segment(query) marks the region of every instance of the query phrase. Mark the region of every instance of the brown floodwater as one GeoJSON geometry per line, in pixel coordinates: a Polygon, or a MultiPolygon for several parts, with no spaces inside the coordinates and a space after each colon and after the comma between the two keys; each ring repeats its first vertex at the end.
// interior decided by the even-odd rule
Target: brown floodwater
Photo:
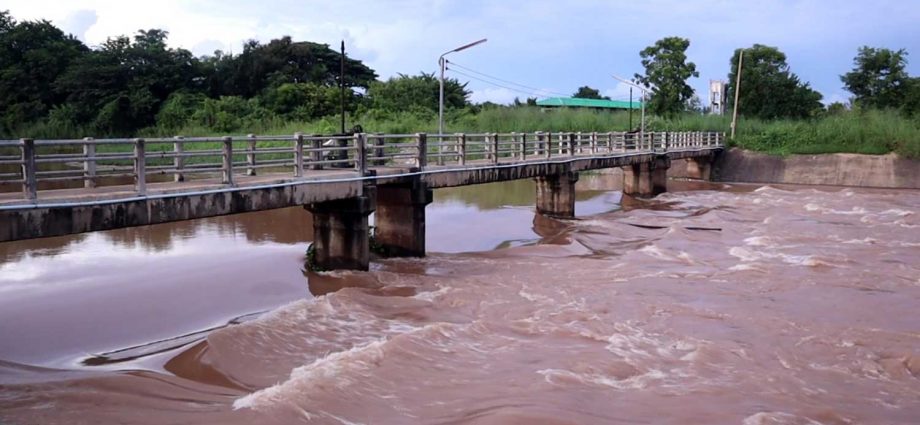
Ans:
{"type": "Polygon", "coordinates": [[[39,240],[0,243],[0,424],[128,423],[515,424],[545,423],[916,424],[920,417],[920,191],[670,182],[673,191],[648,201],[620,196],[618,175],[598,174],[580,178],[576,220],[555,220],[533,214],[534,185],[528,181],[440,190],[427,210],[428,258],[374,260],[370,272],[305,273],[303,255],[312,235],[309,213],[295,208],[39,240]]]}

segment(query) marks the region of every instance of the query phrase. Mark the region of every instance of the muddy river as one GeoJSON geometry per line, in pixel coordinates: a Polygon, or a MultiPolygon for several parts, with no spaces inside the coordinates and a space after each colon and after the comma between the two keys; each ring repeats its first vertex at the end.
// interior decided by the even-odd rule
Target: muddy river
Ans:
{"type": "Polygon", "coordinates": [[[0,424],[190,423],[259,424],[531,424],[670,423],[745,424],[917,424],[920,414],[920,191],[670,182],[671,192],[646,201],[620,195],[618,175],[583,175],[579,183],[578,219],[561,221],[533,214],[534,185],[528,181],[439,190],[427,211],[427,258],[374,260],[370,272],[306,273],[303,262],[313,228],[308,212],[295,208],[79,235],[0,244],[0,424]]]}

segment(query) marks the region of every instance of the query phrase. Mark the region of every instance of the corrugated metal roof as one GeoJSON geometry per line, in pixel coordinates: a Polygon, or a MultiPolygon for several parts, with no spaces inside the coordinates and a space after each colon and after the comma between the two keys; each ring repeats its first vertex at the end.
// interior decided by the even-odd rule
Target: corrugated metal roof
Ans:
{"type": "MultiPolygon", "coordinates": [[[[620,109],[630,109],[630,101],[596,99],[572,98],[552,97],[536,101],[538,106],[559,107],[578,107],[597,108],[620,109]]],[[[632,109],[641,109],[641,102],[637,101],[632,101],[632,109]]]]}

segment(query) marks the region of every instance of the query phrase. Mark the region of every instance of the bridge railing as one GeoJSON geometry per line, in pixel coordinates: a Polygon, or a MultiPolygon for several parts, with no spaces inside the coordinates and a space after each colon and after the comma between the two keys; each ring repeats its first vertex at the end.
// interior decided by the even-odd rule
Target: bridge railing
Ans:
{"type": "Polygon", "coordinates": [[[24,200],[37,200],[40,190],[81,187],[89,189],[105,186],[133,186],[133,191],[141,195],[146,193],[147,183],[176,182],[204,179],[216,180],[225,185],[234,185],[241,179],[254,179],[265,173],[275,176],[285,172],[296,178],[312,173],[349,171],[364,175],[371,167],[394,167],[472,166],[588,156],[657,153],[722,147],[725,134],[714,132],[540,132],[524,133],[507,133],[403,134],[362,134],[331,136],[296,133],[292,135],[152,138],[40,140],[26,139],[0,141],[0,195],[21,189],[24,200]]]}

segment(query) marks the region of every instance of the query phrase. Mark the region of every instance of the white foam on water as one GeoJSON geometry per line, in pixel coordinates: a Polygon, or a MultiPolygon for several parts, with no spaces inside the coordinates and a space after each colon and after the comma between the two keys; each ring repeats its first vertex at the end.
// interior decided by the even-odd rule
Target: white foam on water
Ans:
{"type": "Polygon", "coordinates": [[[743,420],[742,425],[783,425],[787,424],[792,425],[804,424],[809,425],[822,425],[821,423],[805,418],[785,412],[774,411],[772,412],[759,412],[747,417],[743,420]],[[808,422],[801,422],[804,420],[808,422]]]}
{"type": "Polygon", "coordinates": [[[775,244],[769,242],[773,239],[766,236],[755,236],[753,237],[749,237],[744,239],[744,243],[749,246],[775,246],[775,244]]]}
{"type": "Polygon", "coordinates": [[[671,261],[689,264],[693,263],[692,257],[688,253],[681,251],[676,255],[669,254],[657,246],[655,245],[646,245],[637,251],[660,260],[671,261]]]}
{"type": "Polygon", "coordinates": [[[821,266],[835,266],[835,264],[829,262],[815,257],[811,255],[796,255],[780,253],[773,253],[758,251],[753,251],[743,247],[733,247],[729,249],[729,254],[739,259],[743,262],[754,262],[766,259],[778,259],[787,264],[806,266],[812,267],[821,266]]]}
{"type": "Polygon", "coordinates": [[[413,298],[425,301],[431,302],[440,297],[452,291],[453,289],[449,287],[445,286],[438,289],[434,291],[430,291],[420,292],[414,295],[413,298]]]}
{"type": "Polygon", "coordinates": [[[545,381],[551,384],[559,385],[562,380],[574,381],[586,384],[591,384],[609,387],[622,390],[637,389],[644,389],[653,381],[664,379],[667,375],[663,372],[656,369],[652,369],[644,373],[632,376],[622,379],[617,379],[606,375],[594,373],[578,373],[563,369],[543,369],[535,372],[544,377],[545,381]]]}
{"type": "Polygon", "coordinates": [[[294,369],[287,381],[255,392],[235,400],[233,404],[234,410],[248,408],[257,410],[269,407],[284,401],[292,395],[298,392],[297,387],[304,385],[311,385],[320,382],[340,388],[354,383],[346,371],[354,372],[369,369],[382,360],[384,355],[383,348],[388,339],[382,339],[360,346],[356,346],[344,351],[331,353],[308,364],[294,369]]]}

